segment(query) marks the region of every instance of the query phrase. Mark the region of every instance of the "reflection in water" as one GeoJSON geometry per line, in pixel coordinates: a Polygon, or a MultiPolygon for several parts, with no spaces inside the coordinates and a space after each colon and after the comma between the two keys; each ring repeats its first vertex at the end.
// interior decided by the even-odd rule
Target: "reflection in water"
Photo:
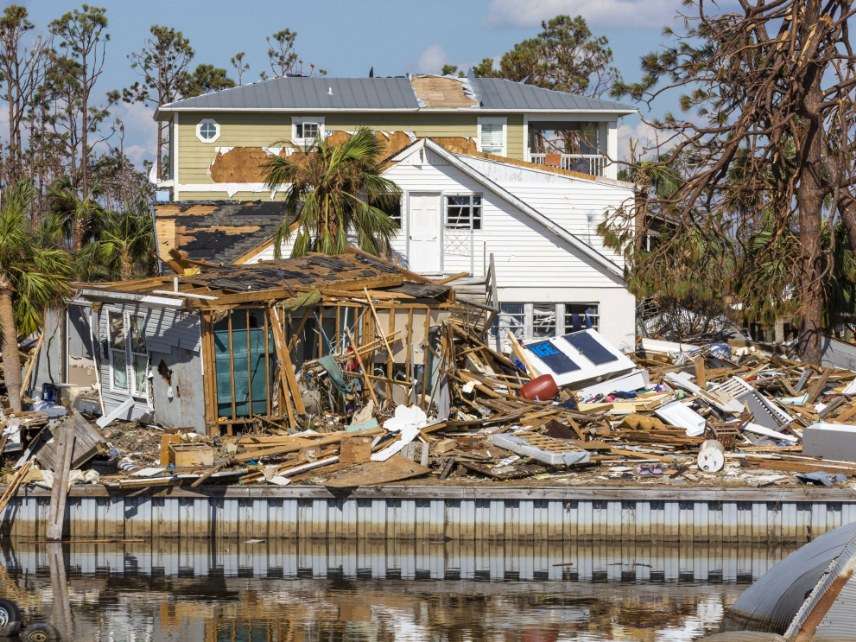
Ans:
{"type": "Polygon", "coordinates": [[[47,545],[21,542],[5,545],[0,570],[0,591],[19,602],[30,617],[42,616],[64,631],[68,640],[232,642],[420,640],[532,642],[567,640],[690,640],[718,629],[726,609],[749,583],[790,551],[784,548],[716,545],[611,546],[599,544],[465,543],[314,541],[199,542],[162,540],[148,543],[47,545]]]}

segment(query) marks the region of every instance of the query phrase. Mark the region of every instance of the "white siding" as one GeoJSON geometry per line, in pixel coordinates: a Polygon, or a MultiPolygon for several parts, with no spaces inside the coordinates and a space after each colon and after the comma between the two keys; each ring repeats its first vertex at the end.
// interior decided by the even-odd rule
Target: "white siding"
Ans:
{"type": "MultiPolygon", "coordinates": [[[[489,192],[481,185],[428,151],[428,163],[419,163],[419,153],[387,170],[385,176],[396,182],[404,192],[438,192],[444,194],[479,192],[483,194],[482,229],[472,233],[476,253],[475,274],[481,275],[485,257],[494,254],[498,282],[501,287],[559,286],[570,287],[625,287],[621,279],[608,274],[607,270],[586,257],[570,244],[547,231],[528,216],[489,192]]],[[[573,233],[585,232],[587,219],[584,209],[570,206],[574,193],[571,189],[556,196],[539,195],[545,204],[553,202],[552,212],[542,212],[573,233]]],[[[451,273],[468,270],[471,264],[468,256],[444,256],[444,272],[451,273]]],[[[616,200],[598,194],[599,185],[593,183],[589,190],[591,198],[583,204],[586,209],[597,207],[602,203],[604,208],[616,200]]],[[[532,200],[541,191],[552,192],[555,187],[520,185],[521,197],[540,210],[532,200]]],[[[403,212],[402,232],[393,240],[393,249],[407,256],[406,206],[403,212]]],[[[601,248],[594,229],[598,223],[592,221],[592,247],[601,248]]],[[[607,255],[617,263],[617,257],[607,255]]],[[[513,192],[509,185],[502,185],[513,192]]]]}
{"type": "MultiPolygon", "coordinates": [[[[145,317],[146,343],[150,358],[150,370],[157,370],[159,355],[168,355],[180,348],[198,365],[201,340],[200,322],[198,314],[179,311],[168,308],[149,308],[145,306],[133,304],[104,304],[97,316],[97,331],[95,352],[98,363],[105,414],[109,413],[126,400],[130,392],[113,389],[111,368],[109,356],[104,350],[108,343],[108,312],[127,312],[145,317]]],[[[153,406],[144,399],[135,397],[135,403],[127,418],[132,419],[139,419],[153,411],[153,406]]],[[[186,422],[182,425],[194,425],[198,417],[186,417],[186,422]]],[[[152,388],[161,383],[157,376],[150,380],[152,388]]],[[[150,399],[155,393],[153,388],[150,393],[150,399]]],[[[198,372],[201,381],[201,365],[198,372]]],[[[199,392],[201,397],[201,384],[199,392]]]]}

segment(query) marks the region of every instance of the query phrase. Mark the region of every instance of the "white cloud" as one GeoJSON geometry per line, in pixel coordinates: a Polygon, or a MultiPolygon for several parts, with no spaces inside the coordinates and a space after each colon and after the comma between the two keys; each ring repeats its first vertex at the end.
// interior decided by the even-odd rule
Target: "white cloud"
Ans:
{"type": "Polygon", "coordinates": [[[618,133],[619,146],[618,155],[620,161],[630,162],[631,156],[637,160],[652,160],[667,152],[677,144],[682,137],[676,136],[672,130],[657,130],[649,124],[640,120],[636,121],[624,122],[619,124],[618,133]]]}
{"type": "Polygon", "coordinates": [[[488,11],[488,22],[494,26],[537,27],[543,21],[561,14],[584,17],[589,24],[601,27],[661,27],[671,23],[681,6],[680,0],[528,0],[524,3],[517,0],[491,0],[488,11]]]}
{"type": "MultiPolygon", "coordinates": [[[[141,167],[144,160],[153,160],[155,155],[156,137],[156,123],[153,118],[153,110],[141,103],[120,103],[114,107],[113,117],[121,120],[125,127],[124,150],[127,156],[137,165],[141,167]]],[[[120,141],[116,134],[108,143],[112,146],[118,146],[120,141]]]]}
{"type": "Polygon", "coordinates": [[[432,44],[422,51],[417,61],[416,67],[418,72],[425,73],[439,73],[441,69],[448,61],[448,56],[442,47],[437,44],[432,44]]]}

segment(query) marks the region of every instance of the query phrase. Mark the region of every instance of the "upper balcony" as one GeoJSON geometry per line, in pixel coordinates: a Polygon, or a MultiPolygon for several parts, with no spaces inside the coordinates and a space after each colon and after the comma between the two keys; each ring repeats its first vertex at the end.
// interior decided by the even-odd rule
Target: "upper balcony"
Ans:
{"type": "Polygon", "coordinates": [[[543,122],[529,121],[527,128],[527,158],[530,162],[549,165],[596,176],[610,176],[612,168],[608,158],[609,137],[617,134],[608,122],[563,121],[549,121],[543,122]]]}

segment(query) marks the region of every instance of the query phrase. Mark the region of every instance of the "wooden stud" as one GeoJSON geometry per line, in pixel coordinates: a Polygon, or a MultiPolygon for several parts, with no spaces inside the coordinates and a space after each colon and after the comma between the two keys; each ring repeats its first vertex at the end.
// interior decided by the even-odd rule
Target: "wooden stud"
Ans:
{"type": "Polygon", "coordinates": [[[236,400],[236,387],[234,361],[233,338],[233,331],[232,312],[230,311],[227,317],[227,329],[229,356],[229,370],[230,378],[231,400],[231,419],[237,419],[236,400]]]}
{"type": "Polygon", "coordinates": [[[273,390],[270,379],[270,356],[269,335],[270,327],[267,313],[263,315],[264,347],[265,371],[265,386],[266,408],[266,413],[269,417],[272,413],[272,401],[271,397],[273,390]]]}
{"type": "Polygon", "coordinates": [[[249,308],[245,310],[245,328],[246,338],[247,360],[248,406],[248,416],[252,417],[254,414],[254,409],[252,391],[253,384],[252,375],[252,357],[250,323],[250,312],[249,308]]]}
{"type": "Polygon", "coordinates": [[[363,363],[363,361],[359,353],[359,348],[355,342],[350,330],[346,329],[347,336],[353,349],[353,353],[363,376],[365,385],[374,403],[375,407],[379,409],[380,405],[374,391],[373,386],[369,378],[363,363]]]}
{"type": "Polygon", "coordinates": [[[280,367],[284,372],[286,389],[290,392],[294,407],[299,414],[305,414],[306,410],[302,400],[295,374],[292,360],[286,346],[283,325],[279,318],[276,306],[269,308],[272,315],[272,323],[274,326],[274,340],[280,361],[280,367]]]}
{"type": "MultiPolygon", "coordinates": [[[[430,365],[430,342],[429,338],[430,328],[430,311],[426,309],[425,314],[424,330],[423,345],[423,371],[421,393],[423,398],[429,395],[428,387],[430,380],[429,363],[430,365]]],[[[426,401],[426,405],[430,402],[426,401]]]]}

